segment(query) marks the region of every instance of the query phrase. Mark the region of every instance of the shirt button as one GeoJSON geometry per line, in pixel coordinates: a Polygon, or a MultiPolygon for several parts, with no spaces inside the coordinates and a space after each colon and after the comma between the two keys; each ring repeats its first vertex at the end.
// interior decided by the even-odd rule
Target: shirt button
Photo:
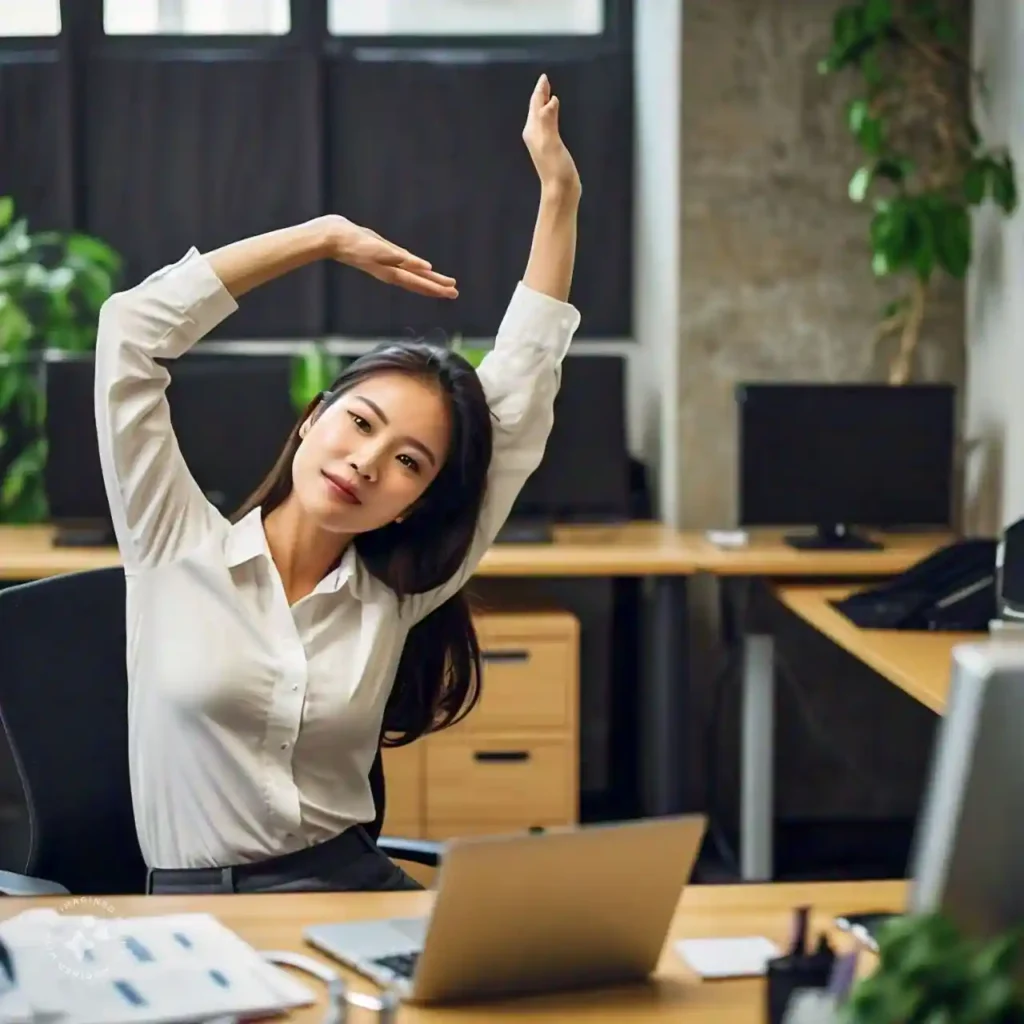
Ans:
{"type": "Polygon", "coordinates": [[[294,692],[299,690],[299,685],[297,684],[293,684],[292,687],[292,691],[294,692]]]}
{"type": "Polygon", "coordinates": [[[282,750],[287,750],[289,746],[290,745],[286,742],[280,744],[281,751],[282,750]]]}

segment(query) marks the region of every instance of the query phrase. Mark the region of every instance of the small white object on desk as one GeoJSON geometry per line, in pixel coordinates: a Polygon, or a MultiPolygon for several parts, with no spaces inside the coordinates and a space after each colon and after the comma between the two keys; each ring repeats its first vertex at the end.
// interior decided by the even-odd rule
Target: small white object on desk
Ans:
{"type": "Polygon", "coordinates": [[[717,530],[713,529],[707,531],[706,536],[709,542],[718,547],[723,548],[741,548],[746,546],[749,538],[747,532],[743,530],[717,530]]]}
{"type": "Polygon", "coordinates": [[[718,979],[763,976],[767,969],[767,963],[781,955],[777,946],[767,938],[760,936],[730,938],[701,938],[680,940],[675,945],[675,952],[696,972],[704,979],[718,979]]]}

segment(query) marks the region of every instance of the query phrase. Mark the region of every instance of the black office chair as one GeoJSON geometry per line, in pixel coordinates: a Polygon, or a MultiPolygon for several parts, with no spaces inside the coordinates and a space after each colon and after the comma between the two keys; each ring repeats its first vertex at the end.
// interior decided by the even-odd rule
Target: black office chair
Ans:
{"type": "MultiPolygon", "coordinates": [[[[81,895],[143,894],[147,876],[133,816],[129,781],[124,573],[120,567],[61,575],[0,591],[0,719],[14,757],[28,811],[29,843],[21,873],[0,872],[0,895],[76,894],[81,895]]],[[[380,751],[369,774],[377,816],[366,828],[390,857],[432,866],[439,864],[441,845],[419,840],[379,838],[385,810],[385,782],[380,751]]]]}

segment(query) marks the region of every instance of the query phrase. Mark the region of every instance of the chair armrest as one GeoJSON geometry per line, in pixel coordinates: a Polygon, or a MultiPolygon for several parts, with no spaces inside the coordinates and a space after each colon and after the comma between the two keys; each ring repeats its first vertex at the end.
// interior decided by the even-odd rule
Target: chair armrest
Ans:
{"type": "Polygon", "coordinates": [[[444,847],[443,843],[425,840],[409,839],[390,837],[380,837],[377,842],[378,848],[387,855],[392,858],[420,864],[430,867],[438,867],[441,861],[444,847]]]}
{"type": "Polygon", "coordinates": [[[8,871],[0,871],[0,895],[28,897],[52,895],[70,895],[70,891],[58,883],[8,871]]]}

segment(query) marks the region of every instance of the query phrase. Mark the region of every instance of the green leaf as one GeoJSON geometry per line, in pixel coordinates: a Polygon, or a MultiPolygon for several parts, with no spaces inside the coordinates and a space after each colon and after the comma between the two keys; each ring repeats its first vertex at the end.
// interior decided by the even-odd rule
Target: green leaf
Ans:
{"type": "Polygon", "coordinates": [[[989,178],[989,161],[987,157],[973,159],[965,170],[963,181],[963,190],[966,201],[971,205],[976,206],[983,202],[987,194],[989,178]]]}
{"type": "Polygon", "coordinates": [[[870,116],[870,104],[866,99],[858,98],[851,101],[848,107],[847,114],[847,121],[849,129],[854,136],[859,135],[865,122],[870,116]]]}
{"type": "Polygon", "coordinates": [[[67,251],[69,256],[75,257],[82,263],[95,265],[107,271],[109,275],[115,275],[120,272],[122,263],[121,258],[110,246],[95,237],[79,234],[72,234],[67,239],[67,251]]]}
{"type": "Polygon", "coordinates": [[[863,33],[864,12],[862,7],[858,4],[849,4],[839,9],[836,13],[833,20],[833,42],[838,49],[847,49],[858,41],[863,33]]]}
{"type": "Polygon", "coordinates": [[[12,508],[30,484],[33,477],[39,473],[43,466],[45,455],[40,456],[41,442],[37,441],[22,450],[10,463],[0,487],[0,507],[12,508]]]}
{"type": "Polygon", "coordinates": [[[23,375],[13,366],[8,365],[0,368],[0,414],[4,413],[16,399],[22,385],[23,375]]]}
{"type": "Polygon", "coordinates": [[[908,234],[908,259],[921,280],[927,281],[933,272],[938,258],[935,226],[931,212],[926,203],[916,202],[910,208],[910,230],[908,234]]]}
{"type": "Polygon", "coordinates": [[[868,85],[873,88],[879,86],[883,80],[884,74],[880,60],[878,56],[877,49],[873,47],[868,49],[862,54],[860,62],[860,69],[868,85]]]}
{"type": "Polygon", "coordinates": [[[10,295],[0,292],[0,352],[14,356],[22,354],[35,332],[31,322],[23,309],[10,295]]]}
{"type": "Polygon", "coordinates": [[[891,0],[866,0],[863,10],[863,27],[865,32],[876,34],[889,25],[892,20],[892,11],[891,0]]]}
{"type": "Polygon", "coordinates": [[[340,360],[327,352],[323,346],[316,345],[293,357],[290,390],[292,403],[297,412],[301,413],[318,394],[329,389],[339,374],[341,367],[340,360]]]}
{"type": "Polygon", "coordinates": [[[866,120],[858,136],[858,140],[867,153],[873,156],[878,156],[884,148],[884,127],[882,121],[878,118],[873,117],[866,120]]]}
{"type": "Polygon", "coordinates": [[[27,230],[27,221],[22,218],[10,224],[5,233],[0,239],[0,265],[22,257],[32,249],[32,243],[27,230]]]}
{"type": "Polygon", "coordinates": [[[865,165],[857,169],[851,178],[848,188],[849,198],[856,203],[862,203],[866,197],[874,178],[874,167],[865,165]]]}
{"type": "Polygon", "coordinates": [[[0,228],[6,228],[13,218],[15,208],[13,197],[9,196],[0,196],[0,228]]]}
{"type": "Polygon", "coordinates": [[[1014,166],[1011,158],[1007,155],[999,160],[989,160],[988,179],[993,199],[1005,213],[1012,214],[1016,208],[1018,197],[1015,176],[1014,166]]]}
{"type": "Polygon", "coordinates": [[[964,279],[970,263],[972,254],[972,242],[970,216],[966,207],[950,203],[934,215],[936,234],[936,253],[939,265],[951,276],[957,279],[964,279]]]}

